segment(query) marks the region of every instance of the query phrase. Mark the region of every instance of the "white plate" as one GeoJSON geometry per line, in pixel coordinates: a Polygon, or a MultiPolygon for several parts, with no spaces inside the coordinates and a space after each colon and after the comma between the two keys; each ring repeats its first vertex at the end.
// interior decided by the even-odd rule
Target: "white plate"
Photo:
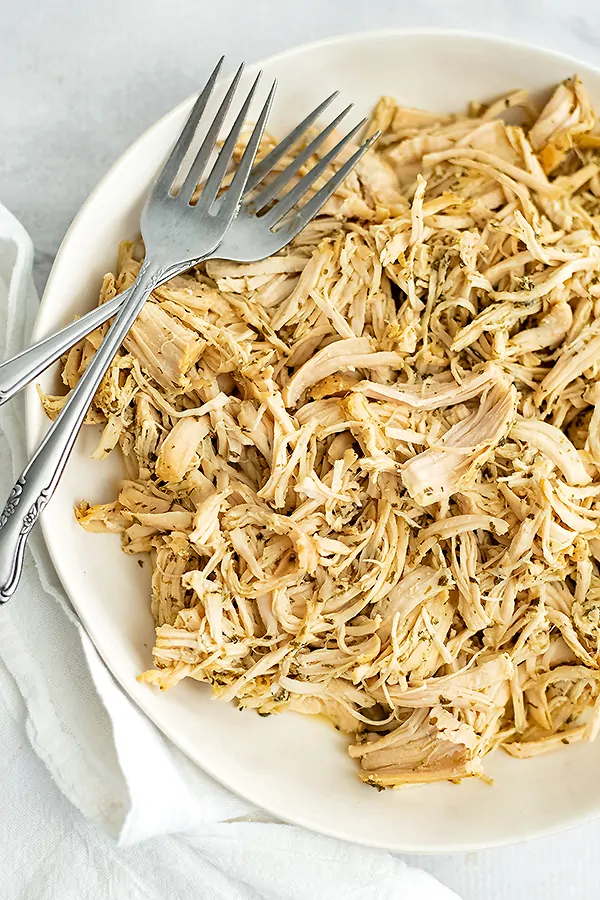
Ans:
{"type": "MultiPolygon", "coordinates": [[[[209,699],[209,689],[188,680],[167,694],[137,683],[136,674],[152,665],[153,626],[149,608],[149,571],[120,552],[118,538],[86,534],[74,521],[73,504],[83,498],[94,503],[114,498],[119,461],[92,462],[88,457],[97,439],[97,430],[89,427],[81,437],[54,499],[42,516],[43,531],[52,557],[68,594],[110,670],[133,699],[180,748],[209,773],[237,793],[284,819],[333,836],[397,851],[436,852],[481,848],[538,836],[584,821],[600,813],[600,743],[574,746],[539,759],[519,762],[500,752],[486,759],[486,769],[496,779],[493,788],[472,779],[458,786],[443,784],[379,793],[359,783],[343,737],[319,721],[289,714],[264,718],[209,699]]],[[[381,94],[390,94],[406,104],[445,112],[463,108],[469,99],[485,99],[517,86],[543,91],[578,70],[596,103],[600,107],[600,72],[566,57],[507,41],[453,32],[389,32],[337,38],[288,52],[263,62],[264,84],[277,75],[280,87],[269,128],[278,135],[332,91],[341,88],[340,102],[355,101],[358,114],[366,114],[381,94]]],[[[95,305],[102,276],[113,268],[118,241],[137,234],[140,209],[149,182],[179,129],[191,102],[187,100],[142,136],[109,172],[79,212],[60,249],[45,291],[35,332],[38,339],[95,305]]],[[[30,449],[37,445],[47,426],[33,387],[28,392],[27,428],[30,449]]],[[[41,379],[45,389],[52,389],[56,371],[41,379]]],[[[251,67],[244,76],[248,83],[257,67],[251,67]]]]}

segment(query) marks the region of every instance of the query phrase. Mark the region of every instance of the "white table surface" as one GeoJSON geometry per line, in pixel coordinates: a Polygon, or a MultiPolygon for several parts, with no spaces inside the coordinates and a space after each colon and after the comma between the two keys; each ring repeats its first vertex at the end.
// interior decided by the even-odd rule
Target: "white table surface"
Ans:
{"type": "MultiPolygon", "coordinates": [[[[591,0],[304,0],[67,0],[5,0],[0,3],[0,197],[30,231],[37,249],[35,276],[40,293],[61,239],[80,205],[110,165],[141,132],[201,83],[218,49],[228,53],[229,58],[251,61],[295,45],[339,33],[388,27],[443,26],[499,34],[552,47],[600,66],[600,7],[591,0]]],[[[468,900],[575,900],[600,898],[597,867],[600,827],[599,821],[549,839],[515,847],[463,855],[414,857],[406,860],[425,868],[468,900]]],[[[68,820],[78,830],[87,826],[56,789],[54,807],[47,813],[68,820]]],[[[24,742],[19,749],[23,766],[43,779],[44,769],[24,742]]]]}

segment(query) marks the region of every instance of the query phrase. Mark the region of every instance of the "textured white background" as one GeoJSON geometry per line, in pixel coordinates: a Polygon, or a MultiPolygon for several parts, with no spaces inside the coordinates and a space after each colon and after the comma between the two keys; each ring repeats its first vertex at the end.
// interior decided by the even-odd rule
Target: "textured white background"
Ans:
{"type": "MultiPolygon", "coordinates": [[[[249,62],[294,45],[340,33],[385,27],[442,26],[499,34],[552,47],[600,66],[600,10],[595,0],[369,0],[163,0],[0,0],[0,197],[30,231],[37,249],[35,276],[40,292],[65,230],[91,189],[134,138],[201,83],[218,52],[226,52],[231,61],[242,58],[249,62]]],[[[600,821],[556,837],[517,847],[465,855],[413,858],[409,861],[426,868],[468,900],[560,900],[600,897],[597,869],[600,821]]],[[[44,769],[24,740],[9,753],[31,788],[46,776],[44,769]]],[[[40,812],[42,817],[61,817],[77,842],[88,827],[55,789],[54,802],[40,812]]],[[[135,851],[122,851],[123,865],[132,865],[135,851]]],[[[27,837],[23,834],[23,865],[30,865],[26,851],[27,837]]],[[[102,900],[102,886],[98,886],[97,900],[102,900]]]]}

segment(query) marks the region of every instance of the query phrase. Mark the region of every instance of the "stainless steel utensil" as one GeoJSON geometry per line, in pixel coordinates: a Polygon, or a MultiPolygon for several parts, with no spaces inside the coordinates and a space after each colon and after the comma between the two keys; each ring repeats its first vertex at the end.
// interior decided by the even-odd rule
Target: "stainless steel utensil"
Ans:
{"type": "MultiPolygon", "coordinates": [[[[0,365],[0,406],[12,398],[85,336],[117,314],[129,295],[129,289],[0,365]]],[[[243,208],[231,224],[215,255],[219,258],[247,262],[257,261],[273,254],[284,247],[312,218],[352,169],[365,150],[360,149],[319,192],[319,200],[311,208],[304,207],[301,214],[288,221],[285,226],[274,232],[263,218],[251,215],[249,209],[243,208]],[[248,236],[248,227],[252,228],[251,240],[248,236]]],[[[259,163],[252,169],[244,192],[246,196],[255,189],[314,123],[337,96],[336,91],[316,108],[296,127],[259,163]]],[[[320,147],[351,109],[350,104],[300,152],[294,158],[294,162],[270,183],[268,196],[264,190],[260,195],[266,203],[266,196],[273,198],[285,187],[296,172],[320,147]]],[[[362,125],[361,123],[337,146],[343,146],[362,125]]],[[[326,158],[330,161],[336,157],[339,149],[335,148],[326,158]]],[[[311,185],[319,173],[311,174],[311,185]]]]}
{"type": "Polygon", "coordinates": [[[152,290],[184,269],[212,257],[249,261],[265,258],[283,247],[313,218],[378,136],[371,136],[305,205],[292,214],[293,207],[300,201],[331,162],[365,122],[359,123],[287,193],[277,199],[301,166],[338,124],[347,109],[296,156],[292,163],[240,211],[242,196],[257,187],[333,98],[328,98],[256,167],[251,169],[272,102],[275,86],[271,89],[228,189],[217,198],[259,79],[254,83],[193,206],[190,202],[204,173],[242,73],[240,67],[177,194],[173,187],[213,88],[221,66],[220,62],[197,101],[173,150],[156,181],[140,221],[147,254],[134,284],[128,291],[2,366],[6,380],[0,383],[3,402],[83,336],[116,313],[115,320],[83,376],[14,487],[0,516],[0,602],[5,602],[13,594],[19,582],[27,538],[58,483],[89,406],[105,372],[152,290]],[[257,215],[272,203],[267,212],[257,215]]]}

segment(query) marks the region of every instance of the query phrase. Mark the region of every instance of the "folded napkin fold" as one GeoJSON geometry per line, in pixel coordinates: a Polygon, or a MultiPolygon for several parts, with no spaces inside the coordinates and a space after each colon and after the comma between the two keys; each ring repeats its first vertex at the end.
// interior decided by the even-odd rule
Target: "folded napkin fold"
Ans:
{"type": "MultiPolygon", "coordinates": [[[[276,822],[220,786],[169,743],[116,685],[80,624],[63,591],[38,529],[31,536],[20,589],[10,603],[0,609],[0,701],[4,701],[7,728],[0,728],[3,740],[16,742],[10,765],[0,766],[2,796],[22,785],[12,804],[0,803],[0,826],[4,862],[15,865],[15,880],[2,880],[16,890],[13,896],[38,896],[35,879],[43,876],[44,897],[141,897],[282,898],[406,898],[410,900],[449,900],[457,896],[425,873],[410,867],[386,852],[360,848],[276,822]],[[114,842],[70,811],[31,753],[31,747],[65,797],[93,824],[108,833],[114,842]],[[24,844],[34,864],[27,892],[22,889],[24,844]],[[80,857],[71,839],[74,827],[91,851],[80,857]],[[43,835],[33,824],[45,808],[43,835]]],[[[4,359],[26,346],[38,303],[31,275],[33,250],[29,236],[9,212],[0,205],[0,317],[6,337],[4,359]]],[[[0,457],[13,463],[0,468],[0,493],[6,497],[25,460],[22,395],[0,409],[0,457]]]]}

